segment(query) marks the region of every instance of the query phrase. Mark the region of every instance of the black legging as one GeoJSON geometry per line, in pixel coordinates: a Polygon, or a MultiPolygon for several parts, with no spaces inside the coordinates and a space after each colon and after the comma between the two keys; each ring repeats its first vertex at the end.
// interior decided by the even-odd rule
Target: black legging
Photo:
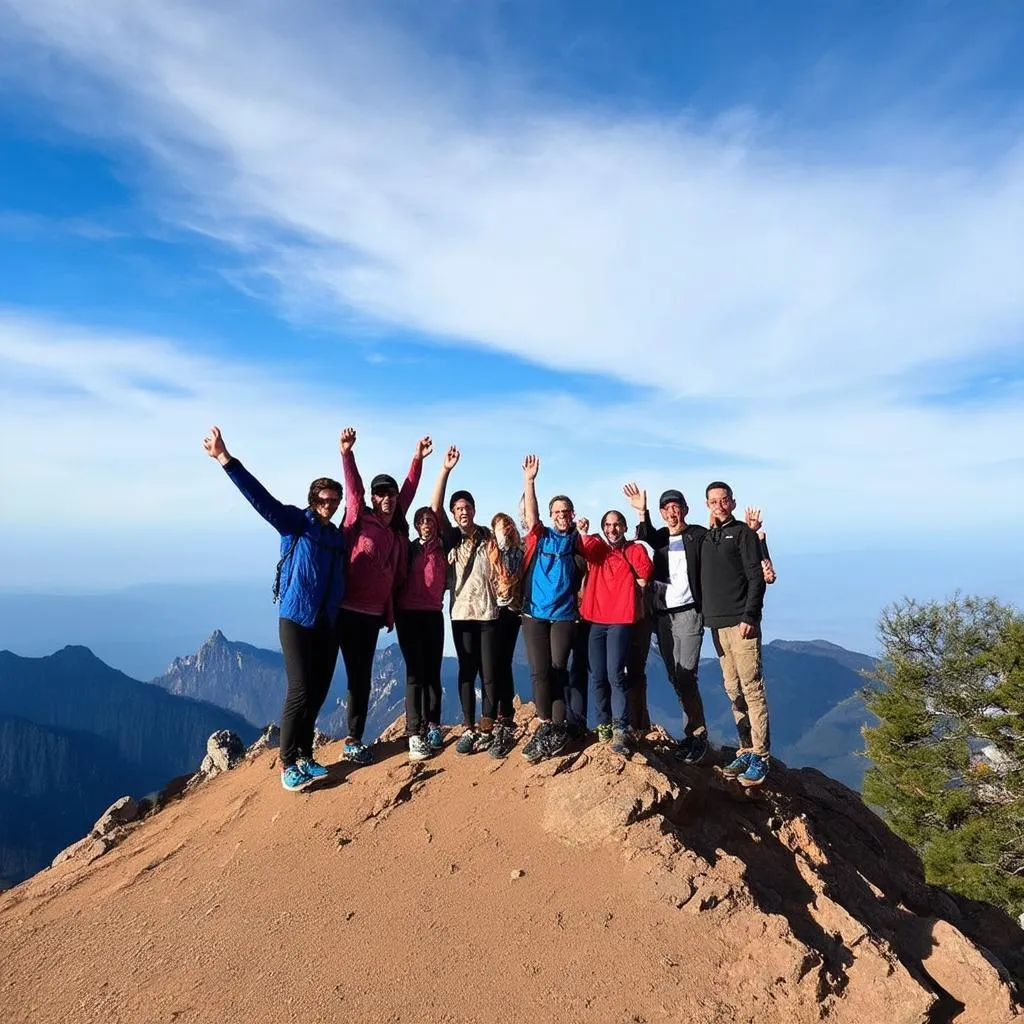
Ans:
{"type": "Polygon", "coordinates": [[[522,622],[520,614],[506,607],[501,607],[496,624],[495,691],[496,717],[510,719],[514,718],[515,683],[513,669],[514,653],[522,622]]]}
{"type": "Polygon", "coordinates": [[[379,633],[384,624],[383,617],[342,608],[339,613],[337,627],[337,642],[340,647],[348,681],[348,736],[361,743],[365,728],[370,695],[373,663],[379,633]]]}
{"type": "Polygon", "coordinates": [[[444,619],[442,610],[399,610],[396,614],[396,629],[398,641],[406,666],[406,734],[410,736],[418,735],[426,726],[440,723],[442,690],[441,673],[444,643],[444,619]]]}
{"type": "Polygon", "coordinates": [[[304,627],[288,619],[279,618],[279,634],[287,680],[287,689],[281,717],[280,744],[280,761],[283,768],[291,767],[299,757],[312,757],[315,722],[328,693],[336,665],[338,649],[333,630],[325,617],[321,616],[314,627],[304,627]]]}
{"type": "Polygon", "coordinates": [[[497,644],[496,620],[452,620],[452,632],[459,665],[459,691],[463,714],[463,724],[469,727],[475,726],[476,712],[475,681],[479,674],[482,684],[482,718],[493,720],[495,716],[495,675],[497,644]]]}
{"type": "Polygon", "coordinates": [[[523,615],[522,630],[530,666],[533,685],[533,695],[537,716],[544,721],[551,721],[556,724],[564,724],[566,716],[565,692],[568,681],[567,666],[576,626],[575,621],[555,621],[539,619],[523,615]]]}

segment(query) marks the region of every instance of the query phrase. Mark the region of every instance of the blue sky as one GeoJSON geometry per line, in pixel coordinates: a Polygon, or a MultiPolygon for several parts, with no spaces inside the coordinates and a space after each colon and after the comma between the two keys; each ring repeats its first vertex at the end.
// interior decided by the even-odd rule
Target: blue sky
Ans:
{"type": "Polygon", "coordinates": [[[621,483],[683,487],[696,511],[708,480],[729,479],[740,501],[762,504],[783,579],[773,596],[778,631],[867,645],[880,601],[967,588],[1021,601],[1024,512],[1024,15],[1016,2],[597,3],[515,0],[296,3],[0,0],[0,430],[0,524],[5,586],[60,589],[211,580],[262,580],[273,567],[275,542],[200,452],[207,426],[219,422],[230,447],[283,499],[301,500],[310,477],[337,470],[337,430],[354,422],[365,471],[401,472],[420,433],[464,448],[457,484],[474,489],[482,515],[516,504],[522,454],[542,454],[541,491],[570,493],[591,518],[622,503],[621,483]],[[975,551],[963,525],[996,524],[999,543],[975,551]]]}

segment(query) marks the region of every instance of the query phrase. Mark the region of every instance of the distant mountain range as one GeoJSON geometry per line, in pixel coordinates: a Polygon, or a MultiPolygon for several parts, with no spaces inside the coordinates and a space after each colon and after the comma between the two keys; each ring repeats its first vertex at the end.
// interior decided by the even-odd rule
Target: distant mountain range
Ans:
{"type": "Polygon", "coordinates": [[[43,867],[63,846],[84,834],[99,815],[114,799],[126,794],[141,796],[158,789],[176,776],[195,769],[203,757],[209,735],[219,729],[232,729],[250,743],[259,730],[243,717],[214,704],[174,696],[130,678],[104,664],[85,647],[67,647],[45,658],[21,658],[7,651],[0,652],[0,888],[43,867]]]}

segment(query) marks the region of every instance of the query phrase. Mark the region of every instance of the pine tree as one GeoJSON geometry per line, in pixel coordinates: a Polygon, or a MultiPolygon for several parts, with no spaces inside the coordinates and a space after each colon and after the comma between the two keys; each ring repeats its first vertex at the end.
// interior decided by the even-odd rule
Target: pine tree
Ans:
{"type": "Polygon", "coordinates": [[[864,730],[867,754],[874,766],[865,774],[864,799],[880,808],[891,827],[920,852],[929,880],[970,897],[998,904],[1016,916],[1024,912],[1024,616],[994,599],[955,597],[945,602],[921,603],[908,599],[884,610],[878,627],[883,654],[864,699],[880,723],[864,730]]]}

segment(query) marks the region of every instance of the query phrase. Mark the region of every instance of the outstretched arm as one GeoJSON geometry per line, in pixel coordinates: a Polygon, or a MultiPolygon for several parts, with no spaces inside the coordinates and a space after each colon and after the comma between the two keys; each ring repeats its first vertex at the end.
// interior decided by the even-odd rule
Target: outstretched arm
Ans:
{"type": "Polygon", "coordinates": [[[356,431],[354,427],[347,427],[342,430],[339,440],[346,500],[343,527],[350,527],[357,521],[365,503],[365,489],[355,461],[353,448],[356,441],[356,431]]]}
{"type": "Polygon", "coordinates": [[[767,545],[766,534],[763,528],[763,520],[760,508],[746,507],[745,512],[745,522],[757,535],[760,546],[761,564],[765,583],[770,585],[776,582],[777,577],[767,545]]]}
{"type": "Polygon", "coordinates": [[[421,477],[423,460],[432,453],[432,439],[428,436],[424,436],[417,443],[407,476],[402,486],[398,500],[400,506],[403,512],[407,513],[412,504],[421,477]]]}
{"type": "Polygon", "coordinates": [[[629,482],[623,486],[623,493],[632,507],[638,514],[639,518],[636,530],[636,539],[654,546],[653,542],[656,531],[651,521],[647,505],[647,493],[645,489],[641,490],[635,482],[629,482]]]}
{"type": "Polygon", "coordinates": [[[445,509],[445,497],[448,477],[459,461],[461,456],[460,450],[454,444],[446,451],[434,488],[431,499],[431,507],[446,526],[452,525],[445,509]]]}
{"type": "Polygon", "coordinates": [[[535,486],[536,477],[539,470],[540,461],[538,456],[532,454],[526,456],[523,463],[524,483],[524,518],[528,533],[540,522],[535,486]]]}
{"type": "Polygon", "coordinates": [[[305,522],[304,512],[294,506],[285,505],[271,495],[261,483],[236,459],[231,456],[225,445],[219,428],[215,425],[202,443],[207,454],[218,461],[234,484],[256,511],[282,535],[300,532],[305,522]]]}

